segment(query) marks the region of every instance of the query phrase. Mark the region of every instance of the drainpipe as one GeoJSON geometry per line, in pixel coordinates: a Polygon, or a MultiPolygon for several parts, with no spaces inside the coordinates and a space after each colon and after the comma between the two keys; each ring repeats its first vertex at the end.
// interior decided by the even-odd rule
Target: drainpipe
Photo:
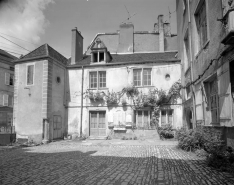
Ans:
{"type": "MultiPolygon", "coordinates": [[[[192,83],[194,79],[193,70],[193,59],[192,57],[194,53],[193,54],[191,40],[192,38],[191,33],[192,35],[191,22],[190,9],[190,5],[189,0],[187,0],[188,10],[188,26],[189,36],[189,40],[190,56],[190,62],[191,62],[190,66],[191,72],[190,71],[191,77],[191,79],[192,83]]],[[[193,107],[193,126],[195,129],[196,125],[196,105],[195,92],[195,88],[193,84],[192,85],[192,91],[193,107]]]]}
{"type": "Polygon", "coordinates": [[[80,138],[82,135],[82,127],[83,113],[83,90],[84,76],[84,66],[82,66],[82,76],[81,91],[81,110],[80,119],[81,117],[80,122],[80,138]]]}

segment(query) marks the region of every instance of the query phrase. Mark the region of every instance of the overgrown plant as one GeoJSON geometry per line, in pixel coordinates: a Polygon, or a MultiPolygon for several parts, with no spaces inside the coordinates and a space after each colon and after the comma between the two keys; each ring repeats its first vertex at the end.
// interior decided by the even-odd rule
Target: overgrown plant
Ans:
{"type": "Polygon", "coordinates": [[[90,99],[91,100],[97,102],[95,101],[99,101],[103,100],[103,98],[104,96],[102,92],[96,91],[87,90],[85,93],[85,97],[90,99]]]}
{"type": "Polygon", "coordinates": [[[106,101],[108,105],[115,104],[117,104],[119,100],[118,95],[118,94],[112,91],[113,92],[109,92],[109,90],[107,94],[105,97],[106,101]]]}

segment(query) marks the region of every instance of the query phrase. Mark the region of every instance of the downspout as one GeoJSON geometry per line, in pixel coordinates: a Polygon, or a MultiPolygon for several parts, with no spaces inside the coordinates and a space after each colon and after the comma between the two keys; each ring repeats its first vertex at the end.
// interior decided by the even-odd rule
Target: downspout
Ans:
{"type": "MultiPolygon", "coordinates": [[[[190,63],[191,61],[190,65],[191,73],[190,71],[191,77],[191,79],[192,83],[194,79],[193,70],[193,57],[192,57],[194,53],[193,54],[192,46],[192,42],[191,44],[192,38],[191,33],[192,35],[191,23],[190,6],[189,0],[187,0],[188,10],[188,21],[189,41],[190,57],[190,63]]],[[[193,107],[193,126],[195,129],[196,125],[196,105],[195,92],[195,88],[193,83],[192,85],[192,91],[193,107]]]]}
{"type": "Polygon", "coordinates": [[[84,66],[82,66],[82,76],[81,91],[81,107],[80,122],[80,137],[82,137],[82,127],[83,113],[83,90],[84,76],[84,66]]]}

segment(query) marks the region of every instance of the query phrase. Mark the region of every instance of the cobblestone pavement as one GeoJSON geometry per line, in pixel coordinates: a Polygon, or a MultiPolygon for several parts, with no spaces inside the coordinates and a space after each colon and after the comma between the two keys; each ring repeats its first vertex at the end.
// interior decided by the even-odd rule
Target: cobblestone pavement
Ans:
{"type": "Polygon", "coordinates": [[[112,145],[107,146],[89,145],[82,145],[76,142],[65,142],[61,141],[52,143],[47,145],[32,147],[4,150],[0,151],[0,184],[69,184],[90,185],[94,184],[101,185],[134,185],[175,184],[181,185],[184,184],[207,184],[209,185],[234,184],[234,177],[227,173],[219,172],[210,168],[205,165],[203,160],[191,153],[179,150],[174,146],[154,146],[150,145],[146,146],[112,145]]]}

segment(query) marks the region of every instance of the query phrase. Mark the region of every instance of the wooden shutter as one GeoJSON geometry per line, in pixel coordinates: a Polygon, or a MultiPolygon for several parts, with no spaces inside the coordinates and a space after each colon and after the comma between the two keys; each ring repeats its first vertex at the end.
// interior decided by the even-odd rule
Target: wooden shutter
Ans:
{"type": "Polygon", "coordinates": [[[228,63],[227,63],[222,66],[222,67],[218,69],[218,86],[219,106],[219,110],[220,124],[222,125],[227,123],[231,121],[232,106],[230,105],[232,104],[231,93],[230,77],[228,67],[228,63]]]}
{"type": "Polygon", "coordinates": [[[5,73],[5,83],[6,85],[10,85],[10,74],[9,73],[5,73]]]}
{"type": "Polygon", "coordinates": [[[3,104],[4,106],[8,106],[8,97],[10,97],[6,94],[4,94],[3,97],[3,104]]]}

